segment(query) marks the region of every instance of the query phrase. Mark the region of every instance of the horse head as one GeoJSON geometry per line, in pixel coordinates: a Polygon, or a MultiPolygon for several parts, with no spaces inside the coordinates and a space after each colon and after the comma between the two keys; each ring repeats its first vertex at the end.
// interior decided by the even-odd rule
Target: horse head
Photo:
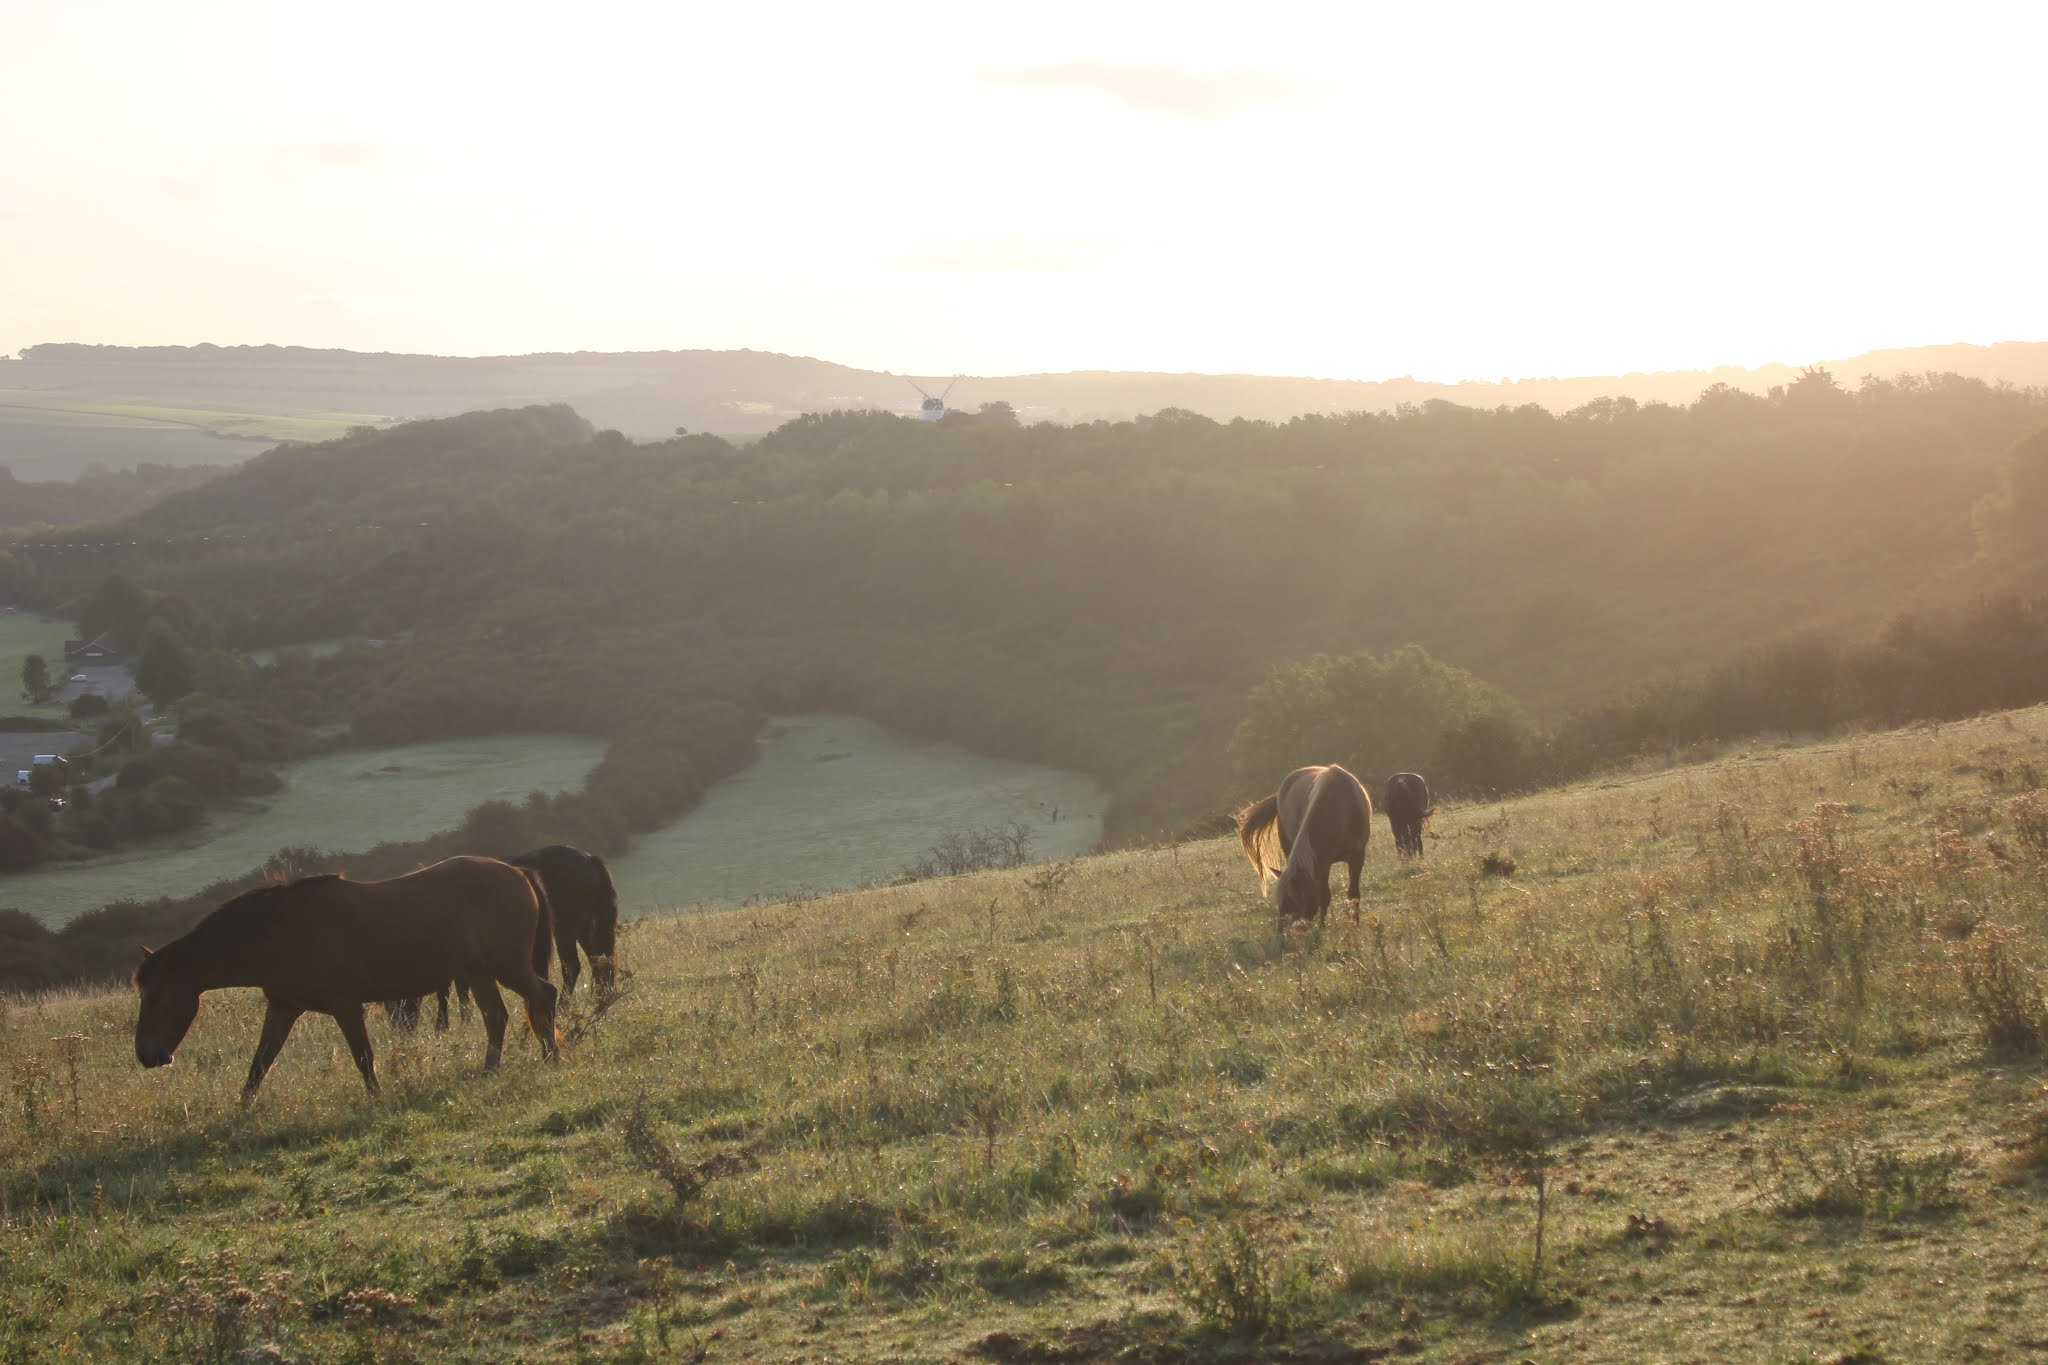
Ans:
{"type": "Polygon", "coordinates": [[[1322,909],[1317,889],[1312,860],[1291,860],[1283,870],[1276,888],[1277,911],[1282,920],[1311,920],[1317,918],[1322,909]]]}
{"type": "Polygon", "coordinates": [[[600,996],[608,996],[616,992],[616,907],[613,903],[599,913],[590,927],[586,948],[589,955],[594,987],[600,996]]]}
{"type": "Polygon", "coordinates": [[[135,1052],[142,1067],[153,1068],[171,1064],[176,1050],[196,1018],[201,991],[184,978],[168,960],[169,954],[144,949],[144,959],[132,978],[141,998],[135,1034],[135,1052]]]}

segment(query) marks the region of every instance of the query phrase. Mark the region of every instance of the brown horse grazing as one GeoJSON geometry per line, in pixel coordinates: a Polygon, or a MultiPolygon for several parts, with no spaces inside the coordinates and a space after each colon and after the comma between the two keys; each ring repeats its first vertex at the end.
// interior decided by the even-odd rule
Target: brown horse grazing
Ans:
{"type": "Polygon", "coordinates": [[[1236,822],[1243,849],[1262,880],[1262,891],[1276,898],[1281,920],[1313,918],[1319,924],[1326,919],[1330,903],[1329,872],[1335,863],[1343,861],[1349,869],[1349,897],[1356,915],[1361,870],[1371,832],[1371,800],[1357,778],[1339,765],[1297,768],[1283,779],[1276,793],[1237,812],[1236,822]]]}
{"type": "Polygon", "coordinates": [[[1404,857],[1422,857],[1424,850],[1422,837],[1423,823],[1432,810],[1429,791],[1424,778],[1412,772],[1402,772],[1389,777],[1383,795],[1383,808],[1390,823],[1398,852],[1404,857]]]}
{"type": "MultiPolygon", "coordinates": [[[[579,944],[590,962],[594,988],[600,996],[610,995],[615,988],[615,961],[618,914],[617,893],[604,857],[568,845],[549,845],[503,859],[540,875],[553,910],[554,935],[561,966],[564,995],[573,991],[580,975],[579,944]]],[[[437,1032],[449,1028],[449,996],[452,987],[466,1021],[469,1013],[469,988],[459,977],[438,986],[437,1032]]],[[[424,997],[383,1002],[394,1026],[408,1032],[418,1027],[424,997]]]]}
{"type": "Polygon", "coordinates": [[[264,1025],[242,1094],[250,1102],[298,1018],[306,1011],[335,1017],[372,1097],[379,1091],[364,1016],[364,1002],[421,996],[454,975],[472,982],[487,1032],[486,1068],[495,1069],[500,1061],[508,1013],[497,982],[518,993],[546,1058],[557,1056],[556,989],[546,978],[552,939],[552,914],[539,876],[494,859],[457,856],[397,878],[359,883],[329,874],[246,892],[224,903],[181,938],[146,956],[133,978],[141,999],[134,1044],[143,1067],[167,1066],[196,1016],[201,993],[236,986],[261,988],[268,1002],[264,1025]]]}

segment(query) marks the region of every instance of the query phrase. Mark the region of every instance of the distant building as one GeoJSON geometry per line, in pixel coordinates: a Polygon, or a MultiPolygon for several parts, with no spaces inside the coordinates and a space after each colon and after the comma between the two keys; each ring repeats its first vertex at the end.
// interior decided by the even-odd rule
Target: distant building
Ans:
{"type": "Polygon", "coordinates": [[[102,634],[89,641],[81,640],[67,640],[63,646],[66,664],[100,664],[117,662],[120,656],[120,650],[106,639],[106,635],[102,634]]]}

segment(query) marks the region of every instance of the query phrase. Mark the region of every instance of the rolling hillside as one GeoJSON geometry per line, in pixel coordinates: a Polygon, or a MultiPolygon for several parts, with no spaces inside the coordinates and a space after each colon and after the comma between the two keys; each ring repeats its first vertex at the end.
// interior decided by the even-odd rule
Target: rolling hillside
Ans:
{"type": "Polygon", "coordinates": [[[2048,1104],[2040,1058],[2048,1024],[2048,710],[1952,725],[1728,754],[1705,766],[1624,774],[1527,799],[1439,811],[1422,864],[1397,865],[1377,831],[1361,915],[1280,936],[1233,841],[1209,841],[630,927],[621,944],[628,991],[605,1012],[580,995],[566,1016],[567,1060],[549,1069],[526,1041],[495,1077],[480,1072],[478,1026],[400,1038],[375,1025],[385,1096],[369,1103],[327,1019],[304,1020],[251,1112],[234,1102],[261,1008],[249,991],[209,995],[174,1067],[144,1074],[130,1055],[133,997],[118,991],[10,1001],[0,1024],[1,1355],[15,1359],[1045,1361],[1642,1359],[1931,1360],[2020,1358],[2045,1289],[2039,1203],[2048,1193],[2048,1104]]]}
{"type": "MultiPolygon", "coordinates": [[[[16,405],[95,407],[104,421],[172,418],[214,433],[314,440],[339,433],[336,423],[446,416],[481,408],[567,402],[597,425],[643,439],[666,437],[679,427],[728,435],[767,431],[804,413],[843,409],[915,410],[919,396],[902,377],[809,358],[750,351],[689,351],[462,357],[374,354],[285,346],[128,347],[52,344],[29,347],[21,359],[0,361],[0,420],[16,405]]],[[[1118,421],[1165,409],[1183,409],[1225,422],[1238,418],[1282,422],[1304,414],[1379,411],[1437,400],[1481,408],[1535,404],[1560,413],[1606,397],[1685,405],[1716,384],[1760,395],[1795,382],[1809,365],[1824,366],[1851,385],[1863,377],[1937,372],[2020,386],[2048,386],[2048,342],[1903,348],[1754,368],[1446,383],[1403,378],[1357,381],[1275,376],[1087,372],[963,377],[951,395],[953,406],[970,412],[987,402],[1006,401],[1031,420],[1118,421]]]]}

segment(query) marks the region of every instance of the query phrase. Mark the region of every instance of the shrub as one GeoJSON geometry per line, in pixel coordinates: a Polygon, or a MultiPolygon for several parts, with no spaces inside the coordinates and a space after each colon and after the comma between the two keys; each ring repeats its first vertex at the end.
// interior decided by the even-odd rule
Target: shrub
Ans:
{"type": "Polygon", "coordinates": [[[1029,861],[1032,834],[1027,826],[1014,822],[1007,830],[978,827],[950,834],[929,849],[921,859],[905,871],[904,876],[916,880],[958,875],[973,871],[1017,867],[1029,861]]]}
{"type": "Polygon", "coordinates": [[[1312,1288],[1307,1265],[1298,1257],[1283,1257],[1265,1238],[1243,1222],[1234,1221],[1201,1240],[1171,1266],[1171,1288],[1204,1328],[1222,1335],[1260,1338],[1284,1334],[1293,1324],[1312,1288]]]}
{"type": "Polygon", "coordinates": [[[166,834],[179,832],[197,826],[204,818],[205,798],[191,783],[177,776],[165,776],[147,786],[135,800],[131,816],[138,831],[145,834],[166,834]]]}
{"type": "Polygon", "coordinates": [[[1963,988],[1979,1020],[1988,1050],[1998,1057],[2028,1057],[2040,1052],[2048,1036],[2048,1010],[2037,974],[2015,955],[2019,932],[2007,926],[1985,925],[1954,949],[1954,958],[1963,988]]]}
{"type": "Polygon", "coordinates": [[[0,812],[0,871],[16,872],[28,870],[38,865],[45,856],[43,841],[37,832],[13,814],[0,812]]]}

